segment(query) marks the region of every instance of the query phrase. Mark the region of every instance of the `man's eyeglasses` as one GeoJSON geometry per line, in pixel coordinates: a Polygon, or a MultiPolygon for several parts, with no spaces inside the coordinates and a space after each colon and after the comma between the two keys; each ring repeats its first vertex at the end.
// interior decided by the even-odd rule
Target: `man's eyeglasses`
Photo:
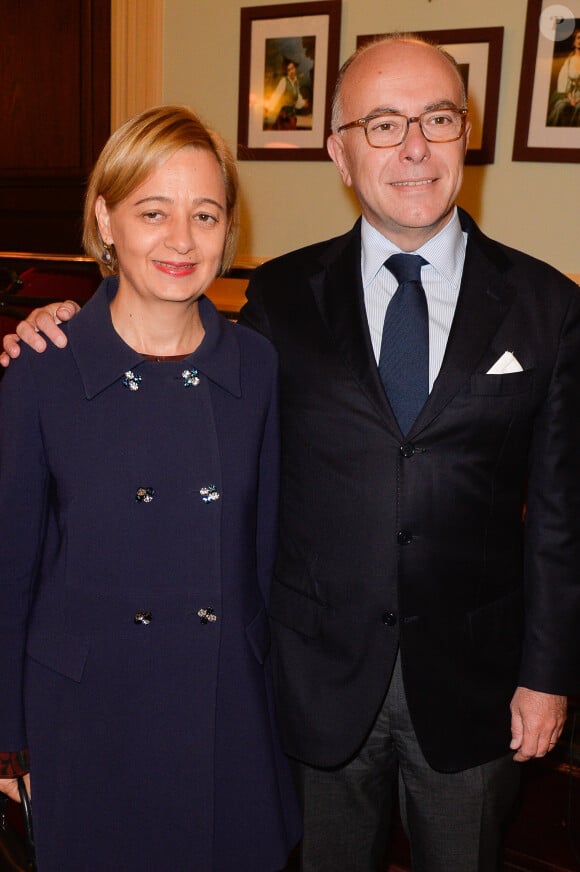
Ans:
{"type": "Polygon", "coordinates": [[[363,127],[368,145],[374,148],[388,148],[400,145],[406,138],[411,123],[417,122],[425,139],[429,142],[439,143],[457,141],[464,132],[468,108],[445,108],[427,111],[416,117],[410,117],[396,113],[384,113],[370,115],[340,126],[337,133],[356,127],[363,127]]]}

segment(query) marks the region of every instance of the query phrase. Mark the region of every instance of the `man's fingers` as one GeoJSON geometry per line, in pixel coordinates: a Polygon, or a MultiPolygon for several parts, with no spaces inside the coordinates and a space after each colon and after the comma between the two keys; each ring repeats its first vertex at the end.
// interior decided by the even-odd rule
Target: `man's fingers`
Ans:
{"type": "Polygon", "coordinates": [[[59,304],[55,312],[55,321],[58,323],[70,320],[80,309],[79,304],[72,300],[68,300],[63,303],[59,304]]]}
{"type": "MultiPolygon", "coordinates": [[[[36,351],[44,351],[46,348],[46,342],[42,336],[38,333],[33,324],[28,320],[18,323],[16,330],[19,337],[22,341],[30,346],[36,351]]],[[[54,323],[50,317],[45,315],[46,320],[54,325],[54,323]]]]}
{"type": "Polygon", "coordinates": [[[9,364],[11,359],[14,359],[18,357],[20,353],[19,337],[15,334],[6,334],[3,338],[3,346],[4,350],[0,356],[0,363],[3,367],[7,367],[9,364]]]}
{"type": "Polygon", "coordinates": [[[512,740],[509,747],[516,751],[513,760],[521,762],[546,755],[555,745],[562,732],[566,720],[567,701],[566,697],[532,690],[524,687],[517,687],[511,702],[512,720],[511,724],[512,740]]]}

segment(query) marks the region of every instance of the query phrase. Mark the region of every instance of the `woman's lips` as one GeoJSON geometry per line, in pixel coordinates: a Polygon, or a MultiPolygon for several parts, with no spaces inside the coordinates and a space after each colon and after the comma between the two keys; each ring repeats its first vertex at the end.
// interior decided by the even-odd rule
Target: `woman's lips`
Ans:
{"type": "Polygon", "coordinates": [[[181,262],[177,263],[173,262],[154,261],[155,267],[160,271],[168,275],[175,277],[183,277],[191,275],[197,269],[197,264],[189,262],[181,262]]]}

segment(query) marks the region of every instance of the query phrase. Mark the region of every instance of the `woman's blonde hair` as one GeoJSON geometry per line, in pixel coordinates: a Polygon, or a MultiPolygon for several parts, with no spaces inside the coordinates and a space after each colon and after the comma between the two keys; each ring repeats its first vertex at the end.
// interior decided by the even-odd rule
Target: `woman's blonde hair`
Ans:
{"type": "Polygon", "coordinates": [[[190,109],[183,106],[165,105],[146,110],[127,121],[113,133],[104,147],[91,174],[86,192],[84,212],[83,245],[86,253],[98,261],[103,276],[118,273],[118,262],[114,246],[106,246],[101,238],[95,214],[97,197],[102,196],[108,208],[112,209],[139,187],[156,167],[184,147],[196,148],[213,154],[220,167],[225,187],[227,223],[226,235],[221,267],[222,274],[230,267],[236,251],[238,228],[238,176],[234,157],[221,136],[206,127],[190,109]]]}

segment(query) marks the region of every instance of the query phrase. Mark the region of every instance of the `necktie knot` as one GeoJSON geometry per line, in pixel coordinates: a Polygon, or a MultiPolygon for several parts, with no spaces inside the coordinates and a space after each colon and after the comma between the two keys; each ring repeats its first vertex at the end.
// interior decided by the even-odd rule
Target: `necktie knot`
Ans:
{"type": "Polygon", "coordinates": [[[385,266],[394,276],[399,284],[412,281],[421,282],[421,267],[427,264],[427,261],[419,255],[415,255],[406,253],[398,253],[393,255],[385,262],[385,266]]]}

